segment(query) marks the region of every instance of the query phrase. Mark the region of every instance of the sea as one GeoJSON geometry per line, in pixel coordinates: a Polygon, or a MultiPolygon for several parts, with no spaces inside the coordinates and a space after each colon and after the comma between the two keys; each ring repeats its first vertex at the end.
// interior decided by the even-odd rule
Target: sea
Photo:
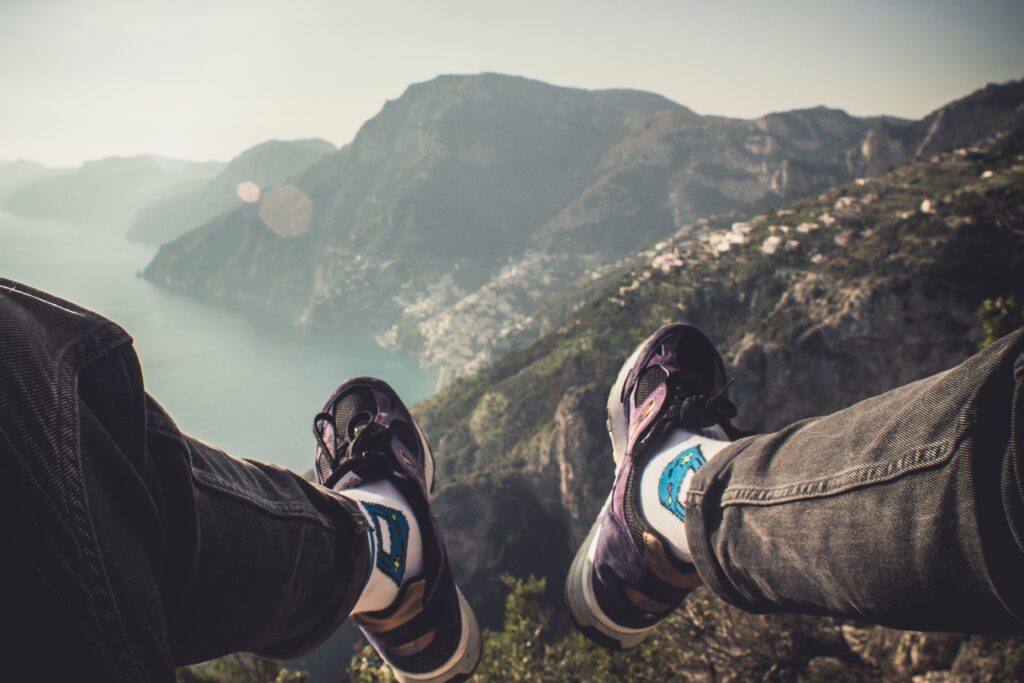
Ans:
{"type": "Polygon", "coordinates": [[[155,247],[131,243],[106,229],[51,220],[23,218],[0,212],[0,276],[40,289],[100,313],[121,325],[133,338],[142,365],[146,390],[168,411],[180,429],[237,456],[271,462],[303,473],[311,467],[313,450],[312,419],[335,386],[351,375],[373,375],[388,381],[410,405],[429,396],[437,385],[437,371],[421,367],[416,360],[378,346],[370,336],[343,332],[313,333],[276,318],[262,318],[203,302],[149,282],[138,275],[155,254],[155,247]]]}

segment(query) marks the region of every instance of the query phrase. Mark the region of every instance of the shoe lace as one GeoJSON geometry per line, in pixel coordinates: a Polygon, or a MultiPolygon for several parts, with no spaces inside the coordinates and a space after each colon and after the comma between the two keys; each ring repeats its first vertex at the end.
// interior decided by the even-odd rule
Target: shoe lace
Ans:
{"type": "Polygon", "coordinates": [[[670,384],[669,389],[672,397],[668,412],[681,426],[693,426],[701,428],[705,428],[736,417],[737,411],[736,407],[725,395],[728,390],[735,380],[731,377],[722,388],[717,392],[709,394],[705,393],[692,394],[679,387],[680,381],[671,377],[668,380],[670,384]]]}
{"type": "Polygon", "coordinates": [[[365,479],[387,462],[386,458],[389,448],[391,433],[390,429],[372,421],[355,428],[353,438],[340,438],[335,428],[333,448],[329,448],[323,437],[324,430],[322,426],[324,422],[333,423],[335,417],[328,413],[318,413],[313,420],[313,432],[319,448],[318,473],[324,486],[331,487],[348,472],[358,470],[358,474],[365,479]]]}
{"type": "Polygon", "coordinates": [[[734,403],[726,397],[726,393],[735,380],[731,377],[720,390],[713,393],[701,392],[695,393],[692,388],[700,384],[684,372],[674,372],[666,378],[668,400],[662,414],[651,426],[640,440],[638,447],[662,434],[672,425],[678,425],[691,430],[703,429],[718,424],[726,424],[738,414],[734,403]]]}

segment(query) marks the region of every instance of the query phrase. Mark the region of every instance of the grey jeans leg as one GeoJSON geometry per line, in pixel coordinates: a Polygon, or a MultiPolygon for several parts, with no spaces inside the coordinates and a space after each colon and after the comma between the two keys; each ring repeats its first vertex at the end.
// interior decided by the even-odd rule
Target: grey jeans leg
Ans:
{"type": "MultiPolygon", "coordinates": [[[[1020,442],[1024,419],[1024,333],[1021,329],[953,369],[866,400],[829,416],[799,422],[775,433],[751,437],[730,445],[694,476],[687,498],[687,536],[700,576],[717,595],[744,610],[760,612],[785,611],[848,617],[905,629],[999,633],[1024,631],[1024,481],[1020,442]]],[[[778,392],[800,391],[800,387],[778,387],[778,392]]]]}

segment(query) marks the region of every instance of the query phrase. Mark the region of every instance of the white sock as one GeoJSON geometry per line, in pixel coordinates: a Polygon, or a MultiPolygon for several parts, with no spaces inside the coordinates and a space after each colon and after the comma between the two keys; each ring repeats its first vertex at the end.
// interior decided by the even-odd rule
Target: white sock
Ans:
{"type": "Polygon", "coordinates": [[[419,526],[414,513],[402,495],[390,481],[378,480],[338,492],[342,496],[357,502],[367,522],[371,553],[371,574],[351,613],[378,611],[391,605],[397,597],[402,584],[408,578],[417,576],[422,570],[423,558],[422,540],[419,526]]]}
{"type": "Polygon", "coordinates": [[[699,434],[680,429],[673,431],[664,441],[658,452],[648,462],[640,476],[640,494],[641,510],[647,522],[667,540],[671,553],[684,562],[693,562],[684,528],[685,514],[684,502],[687,489],[694,473],[729,443],[724,432],[716,426],[699,434]]]}

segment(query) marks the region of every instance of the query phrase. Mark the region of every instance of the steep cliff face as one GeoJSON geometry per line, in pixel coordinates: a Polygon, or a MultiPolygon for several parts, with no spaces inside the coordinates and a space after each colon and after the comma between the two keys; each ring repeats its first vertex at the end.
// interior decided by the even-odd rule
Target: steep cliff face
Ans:
{"type": "Polygon", "coordinates": [[[769,315],[782,315],[786,307],[806,314],[806,330],[792,338],[778,339],[751,331],[725,349],[734,374],[744,381],[736,396],[744,427],[757,431],[771,430],[811,415],[832,411],[954,365],[964,357],[966,340],[977,334],[975,312],[952,292],[935,293],[928,285],[909,282],[904,278],[862,278],[838,286],[822,274],[810,274],[793,283],[769,315]]]}
{"type": "Polygon", "coordinates": [[[872,175],[911,158],[926,158],[953,148],[973,144],[999,131],[1009,130],[1019,125],[1024,118],[1024,82],[1018,81],[999,85],[991,84],[967,96],[950,103],[918,121],[900,121],[885,117],[876,121],[860,145],[847,151],[848,167],[855,176],[872,175]]]}
{"type": "Polygon", "coordinates": [[[1002,85],[991,84],[979,91],[956,101],[936,111],[914,125],[920,138],[914,154],[922,158],[958,146],[968,145],[990,134],[994,130],[1007,130],[1019,124],[1024,117],[1024,82],[1019,81],[1002,85]]]}
{"type": "Polygon", "coordinates": [[[384,343],[415,354],[452,377],[479,369],[496,356],[535,338],[543,324],[534,316],[569,285],[583,286],[594,272],[679,231],[700,232],[697,219],[758,201],[771,206],[886,167],[942,144],[991,134],[1015,118],[1022,96],[1020,84],[988,88],[919,122],[857,118],[826,107],[779,113],[748,121],[702,116],[656,95],[633,91],[581,91],[491,73],[478,76],[446,76],[414,86],[365,124],[352,143],[293,180],[296,206],[310,216],[302,230],[280,231],[267,223],[263,204],[239,208],[163,247],[146,271],[147,278],[212,299],[269,309],[315,328],[342,329],[356,319],[384,343]]]}
{"type": "Polygon", "coordinates": [[[459,380],[416,409],[437,447],[442,483],[436,499],[461,577],[484,592],[477,596],[486,619],[501,609],[493,577],[511,560],[520,576],[534,572],[558,586],[574,549],[606,497],[613,469],[604,428],[606,393],[622,361],[638,341],[663,322],[684,319],[704,328],[718,345],[736,381],[732,393],[740,409],[739,423],[750,430],[773,430],[800,419],[835,411],[859,400],[953,366],[975,351],[982,334],[974,313],[983,299],[1024,293],[1024,137],[1018,132],[983,148],[962,150],[900,167],[877,178],[836,188],[809,200],[726,227],[712,227],[702,240],[665,245],[626,278],[569,316],[557,330],[473,376],[459,380]],[[546,552],[510,551],[503,538],[526,544],[539,528],[548,541],[546,552]],[[485,521],[481,527],[467,522],[460,507],[465,499],[475,501],[470,518],[485,521]]]}

